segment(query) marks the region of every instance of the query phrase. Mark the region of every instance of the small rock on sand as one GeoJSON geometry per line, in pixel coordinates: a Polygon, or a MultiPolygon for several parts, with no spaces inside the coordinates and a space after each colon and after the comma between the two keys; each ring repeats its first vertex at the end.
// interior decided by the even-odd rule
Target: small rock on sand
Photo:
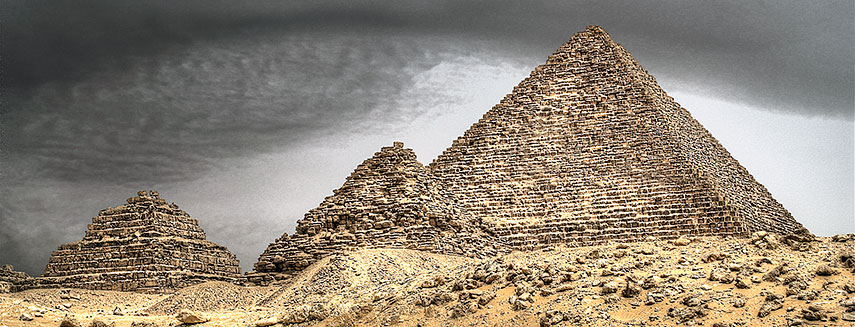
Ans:
{"type": "Polygon", "coordinates": [[[184,309],[179,312],[176,316],[176,319],[183,323],[188,324],[194,324],[206,322],[210,319],[199,313],[184,309]]]}

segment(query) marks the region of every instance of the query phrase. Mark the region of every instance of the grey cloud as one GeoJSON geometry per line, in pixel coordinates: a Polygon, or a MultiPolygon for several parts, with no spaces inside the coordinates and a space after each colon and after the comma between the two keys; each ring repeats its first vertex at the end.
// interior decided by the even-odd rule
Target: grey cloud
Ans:
{"type": "Polygon", "coordinates": [[[434,2],[324,1],[302,2],[258,1],[250,3],[227,1],[102,1],[86,0],[58,4],[46,1],[7,2],[5,44],[7,78],[12,86],[30,86],[61,79],[73,79],[105,67],[125,65],[128,57],[152,54],[204,40],[215,40],[253,29],[285,34],[311,30],[319,38],[347,31],[358,31],[379,39],[391,32],[422,36],[437,35],[454,36],[462,40],[458,47],[471,47],[467,40],[491,41],[498,52],[516,56],[527,64],[536,65],[571,34],[589,24],[603,25],[620,42],[627,46],[646,67],[660,76],[680,82],[665,86],[703,88],[710,94],[765,107],[770,110],[853,119],[853,90],[855,83],[855,61],[852,57],[855,3],[848,1],[805,2],[801,1],[630,2],[614,1],[444,1],[434,2]]]}
{"type": "Polygon", "coordinates": [[[263,152],[317,136],[334,128],[338,133],[361,130],[361,122],[374,119],[378,126],[408,114],[393,109],[397,94],[409,84],[413,74],[432,66],[438,59],[412,40],[391,37],[382,41],[355,35],[338,35],[319,40],[310,35],[270,36],[247,35],[222,45],[204,41],[184,50],[175,50],[135,60],[122,71],[99,72],[73,84],[60,82],[48,83],[10,99],[11,110],[4,118],[5,145],[12,156],[28,160],[31,166],[40,167],[37,176],[68,181],[94,181],[150,182],[194,178],[194,173],[208,169],[219,159],[263,152]]]}

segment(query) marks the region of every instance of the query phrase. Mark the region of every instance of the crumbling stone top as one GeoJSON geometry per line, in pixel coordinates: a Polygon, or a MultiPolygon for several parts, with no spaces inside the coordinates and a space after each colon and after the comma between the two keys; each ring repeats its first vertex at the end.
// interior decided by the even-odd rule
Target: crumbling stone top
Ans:
{"type": "Polygon", "coordinates": [[[490,237],[481,231],[479,221],[466,215],[449,192],[428,173],[411,149],[405,148],[402,142],[394,142],[392,146],[384,147],[357,167],[347,178],[344,184],[298,221],[295,234],[282,236],[269,246],[259,259],[255,270],[263,272],[290,272],[297,271],[328,254],[359,248],[383,247],[392,248],[412,248],[441,253],[478,256],[489,253],[495,253],[498,242],[485,240],[490,237]]]}

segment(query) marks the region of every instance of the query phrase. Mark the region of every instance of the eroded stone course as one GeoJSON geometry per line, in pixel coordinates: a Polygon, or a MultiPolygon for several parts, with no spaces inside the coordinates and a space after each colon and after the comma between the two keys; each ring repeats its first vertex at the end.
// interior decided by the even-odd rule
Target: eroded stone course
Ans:
{"type": "Polygon", "coordinates": [[[233,280],[241,274],[237,259],[227,248],[206,240],[206,236],[196,220],[176,205],[167,203],[156,191],[139,191],[138,196],[127,199],[127,204],[101,210],[88,226],[85,236],[81,241],[63,244],[53,253],[42,277],[38,279],[38,286],[54,286],[131,291],[155,291],[188,286],[206,280],[233,280]]]}
{"type": "Polygon", "coordinates": [[[15,271],[12,265],[5,265],[0,268],[0,293],[7,293],[20,291],[29,286],[32,282],[32,278],[25,272],[15,271]]]}
{"type": "Polygon", "coordinates": [[[803,228],[689,113],[666,94],[632,56],[597,25],[576,34],[524,80],[430,164],[429,169],[451,192],[470,214],[482,220],[489,229],[519,249],[539,249],[553,244],[590,245],[613,241],[640,240],[648,236],[671,238],[686,234],[747,236],[750,232],[762,230],[786,234],[803,228]]]}
{"type": "Polygon", "coordinates": [[[642,240],[649,237],[669,239],[687,235],[748,236],[754,230],[787,234],[806,231],[697,121],[658,86],[655,79],[599,26],[591,26],[571,38],[458,139],[425,169],[415,160],[415,154],[399,145],[384,149],[358,167],[343,186],[299,221],[294,235],[285,235],[269,246],[254,268],[259,272],[292,274],[328,254],[361,247],[413,248],[437,252],[479,256],[494,251],[472,247],[462,230],[480,231],[475,243],[496,242],[493,248],[531,250],[558,245],[585,246],[617,241],[642,240]],[[441,238],[434,237],[449,228],[456,232],[441,238]]]}
{"type": "Polygon", "coordinates": [[[260,281],[264,278],[284,278],[327,255],[362,248],[408,248],[446,254],[464,255],[478,257],[496,255],[502,248],[502,242],[483,232],[478,220],[466,215],[450,194],[429,174],[411,149],[404,148],[402,142],[395,142],[393,146],[384,148],[358,166],[347,178],[343,186],[336,190],[317,207],[311,210],[300,220],[293,235],[285,234],[267,247],[255,265],[255,270],[262,274],[250,276],[250,280],[260,281]]]}

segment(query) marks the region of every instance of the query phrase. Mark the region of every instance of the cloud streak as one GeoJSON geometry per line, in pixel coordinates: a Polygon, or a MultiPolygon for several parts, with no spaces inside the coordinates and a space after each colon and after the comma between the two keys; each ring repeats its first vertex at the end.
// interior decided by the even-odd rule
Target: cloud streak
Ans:
{"type": "Polygon", "coordinates": [[[310,36],[299,36],[239,38],[226,45],[203,43],[191,48],[138,59],[121,71],[100,72],[70,85],[58,82],[45,84],[10,100],[11,111],[5,117],[6,144],[10,153],[40,167],[35,175],[66,181],[101,181],[148,182],[193,178],[193,171],[204,171],[221,159],[266,152],[273,148],[307,140],[334,129],[339,132],[356,131],[364,121],[373,119],[379,126],[408,113],[392,111],[397,95],[410,84],[413,74],[434,65],[437,60],[418,44],[400,39],[374,40],[354,35],[340,35],[317,41],[310,36]]]}
{"type": "Polygon", "coordinates": [[[145,2],[84,0],[72,3],[41,1],[7,1],[6,30],[4,34],[7,84],[26,88],[58,80],[75,80],[103,69],[124,67],[133,56],[147,56],[204,41],[226,40],[247,31],[262,31],[283,34],[313,32],[317,40],[346,31],[356,31],[380,40],[390,33],[405,33],[418,37],[442,35],[461,41],[456,47],[472,47],[474,40],[493,42],[495,50],[536,65],[571,34],[589,24],[601,24],[643,61],[648,68],[679,82],[671,87],[703,88],[710,94],[745,102],[771,110],[852,120],[853,90],[855,60],[852,55],[855,5],[850,1],[828,1],[820,3],[797,1],[754,2],[728,1],[693,3],[674,1],[651,3],[638,2],[538,1],[523,4],[510,1],[478,1],[400,2],[353,1],[342,4],[335,1],[319,1],[308,4],[274,1],[258,1],[248,4],[229,1],[149,1],[145,2]]]}

